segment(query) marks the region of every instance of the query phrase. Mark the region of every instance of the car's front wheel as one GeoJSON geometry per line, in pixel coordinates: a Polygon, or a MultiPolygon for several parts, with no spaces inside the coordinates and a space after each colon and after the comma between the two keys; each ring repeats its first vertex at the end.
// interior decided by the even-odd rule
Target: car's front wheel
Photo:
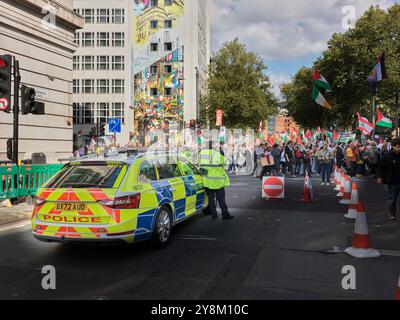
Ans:
{"type": "Polygon", "coordinates": [[[172,215],[170,209],[166,207],[162,207],[159,211],[157,217],[154,228],[152,241],[155,246],[159,248],[163,248],[167,246],[171,240],[172,230],[172,215]]]}

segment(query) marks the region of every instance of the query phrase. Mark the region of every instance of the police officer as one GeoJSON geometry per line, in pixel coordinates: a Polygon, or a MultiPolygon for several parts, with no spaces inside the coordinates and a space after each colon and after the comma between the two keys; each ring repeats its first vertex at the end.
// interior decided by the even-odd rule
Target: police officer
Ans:
{"type": "Polygon", "coordinates": [[[225,199],[225,187],[230,186],[230,180],[224,168],[225,166],[225,159],[219,150],[217,143],[214,150],[212,142],[209,143],[209,148],[200,152],[199,157],[199,161],[203,177],[203,183],[209,199],[209,207],[206,213],[211,214],[213,220],[218,220],[218,216],[216,206],[216,200],[217,200],[221,209],[223,220],[232,220],[234,217],[230,215],[225,199]]]}

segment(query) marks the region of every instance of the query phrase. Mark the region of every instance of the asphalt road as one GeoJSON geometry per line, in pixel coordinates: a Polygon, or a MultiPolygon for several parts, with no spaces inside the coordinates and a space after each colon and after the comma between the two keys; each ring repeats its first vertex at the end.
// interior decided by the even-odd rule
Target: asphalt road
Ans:
{"type": "Polygon", "coordinates": [[[387,217],[385,188],[368,179],[361,179],[358,184],[361,199],[365,200],[373,247],[385,253],[381,258],[370,260],[358,260],[348,256],[339,249],[350,246],[354,229],[354,222],[346,220],[343,216],[347,211],[347,207],[339,204],[334,191],[329,187],[321,187],[316,177],[313,181],[318,201],[310,204],[298,202],[302,195],[303,179],[287,179],[286,184],[286,199],[281,201],[268,201],[261,198],[261,184],[259,180],[248,177],[232,177],[232,187],[227,192],[227,201],[235,220],[214,222],[208,217],[200,215],[176,227],[171,245],[163,250],[153,250],[146,244],[116,247],[92,246],[70,246],[42,243],[32,238],[29,226],[0,232],[0,299],[116,299],[199,300],[334,299],[394,299],[400,268],[400,221],[389,222],[387,217]],[[56,270],[56,290],[43,290],[41,284],[43,275],[41,271],[44,265],[53,265],[56,270]],[[356,272],[356,290],[343,290],[342,285],[342,268],[347,265],[355,266],[356,272]]]}

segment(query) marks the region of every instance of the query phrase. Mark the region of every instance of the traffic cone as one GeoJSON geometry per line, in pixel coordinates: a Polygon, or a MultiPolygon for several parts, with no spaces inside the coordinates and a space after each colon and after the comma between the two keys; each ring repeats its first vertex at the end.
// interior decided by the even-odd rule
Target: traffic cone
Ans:
{"type": "Polygon", "coordinates": [[[345,218],[355,220],[357,217],[357,213],[359,209],[359,202],[357,184],[353,182],[352,189],[350,204],[348,212],[345,216],[345,218]]]}
{"type": "Polygon", "coordinates": [[[399,279],[396,292],[396,300],[399,300],[400,302],[400,276],[399,279]]]}
{"type": "Polygon", "coordinates": [[[309,177],[309,175],[307,171],[305,178],[304,187],[303,196],[300,201],[302,202],[306,202],[308,203],[316,201],[314,199],[314,197],[313,190],[311,180],[309,177]]]}
{"type": "Polygon", "coordinates": [[[335,186],[334,190],[336,191],[340,191],[341,184],[341,180],[342,172],[340,168],[337,176],[336,188],[335,186]]]}
{"type": "Polygon", "coordinates": [[[344,191],[342,201],[341,199],[340,204],[343,204],[347,205],[351,204],[352,184],[351,186],[350,176],[346,176],[344,191]]]}
{"type": "Polygon", "coordinates": [[[363,259],[366,258],[375,258],[380,257],[380,253],[376,250],[371,248],[371,242],[367,222],[364,203],[360,202],[359,209],[356,221],[354,234],[353,238],[352,247],[347,248],[344,252],[353,257],[363,259]]]}
{"type": "Polygon", "coordinates": [[[345,174],[343,173],[341,178],[340,189],[338,195],[337,193],[337,197],[343,197],[344,193],[345,181],[345,174]]]}

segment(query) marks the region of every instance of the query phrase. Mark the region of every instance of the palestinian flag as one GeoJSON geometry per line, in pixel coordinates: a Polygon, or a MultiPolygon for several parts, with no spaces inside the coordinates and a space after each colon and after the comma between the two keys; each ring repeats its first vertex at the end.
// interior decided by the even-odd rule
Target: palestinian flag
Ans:
{"type": "Polygon", "coordinates": [[[313,136],[310,130],[308,129],[305,136],[306,136],[307,139],[309,139],[313,138],[313,136]]]}
{"type": "Polygon", "coordinates": [[[333,90],[329,83],[328,82],[319,72],[316,68],[314,68],[313,75],[313,77],[314,85],[322,89],[323,89],[327,92],[332,92],[333,90]]]}
{"type": "Polygon", "coordinates": [[[274,137],[269,137],[268,136],[267,141],[270,146],[273,146],[275,144],[275,140],[274,137]]]}
{"type": "Polygon", "coordinates": [[[321,93],[316,85],[314,83],[312,97],[315,102],[323,107],[327,109],[331,109],[332,108],[330,104],[329,104],[321,93]]]}
{"type": "Polygon", "coordinates": [[[340,138],[340,134],[336,131],[334,129],[333,134],[333,142],[338,142],[340,138]]]}
{"type": "Polygon", "coordinates": [[[362,131],[365,134],[370,135],[373,130],[375,129],[375,125],[371,123],[365,118],[363,117],[358,113],[358,117],[359,125],[357,129],[358,130],[362,131]]]}
{"type": "Polygon", "coordinates": [[[382,127],[389,128],[393,128],[393,124],[391,120],[383,115],[383,114],[378,108],[377,111],[377,121],[376,125],[382,127]]]}
{"type": "Polygon", "coordinates": [[[261,121],[259,127],[259,132],[261,135],[263,126],[263,121],[261,121]]]}
{"type": "Polygon", "coordinates": [[[387,78],[385,63],[385,53],[383,52],[382,54],[378,56],[376,64],[374,68],[368,78],[368,83],[369,81],[372,91],[373,95],[376,95],[378,82],[379,82],[387,78]]]}

